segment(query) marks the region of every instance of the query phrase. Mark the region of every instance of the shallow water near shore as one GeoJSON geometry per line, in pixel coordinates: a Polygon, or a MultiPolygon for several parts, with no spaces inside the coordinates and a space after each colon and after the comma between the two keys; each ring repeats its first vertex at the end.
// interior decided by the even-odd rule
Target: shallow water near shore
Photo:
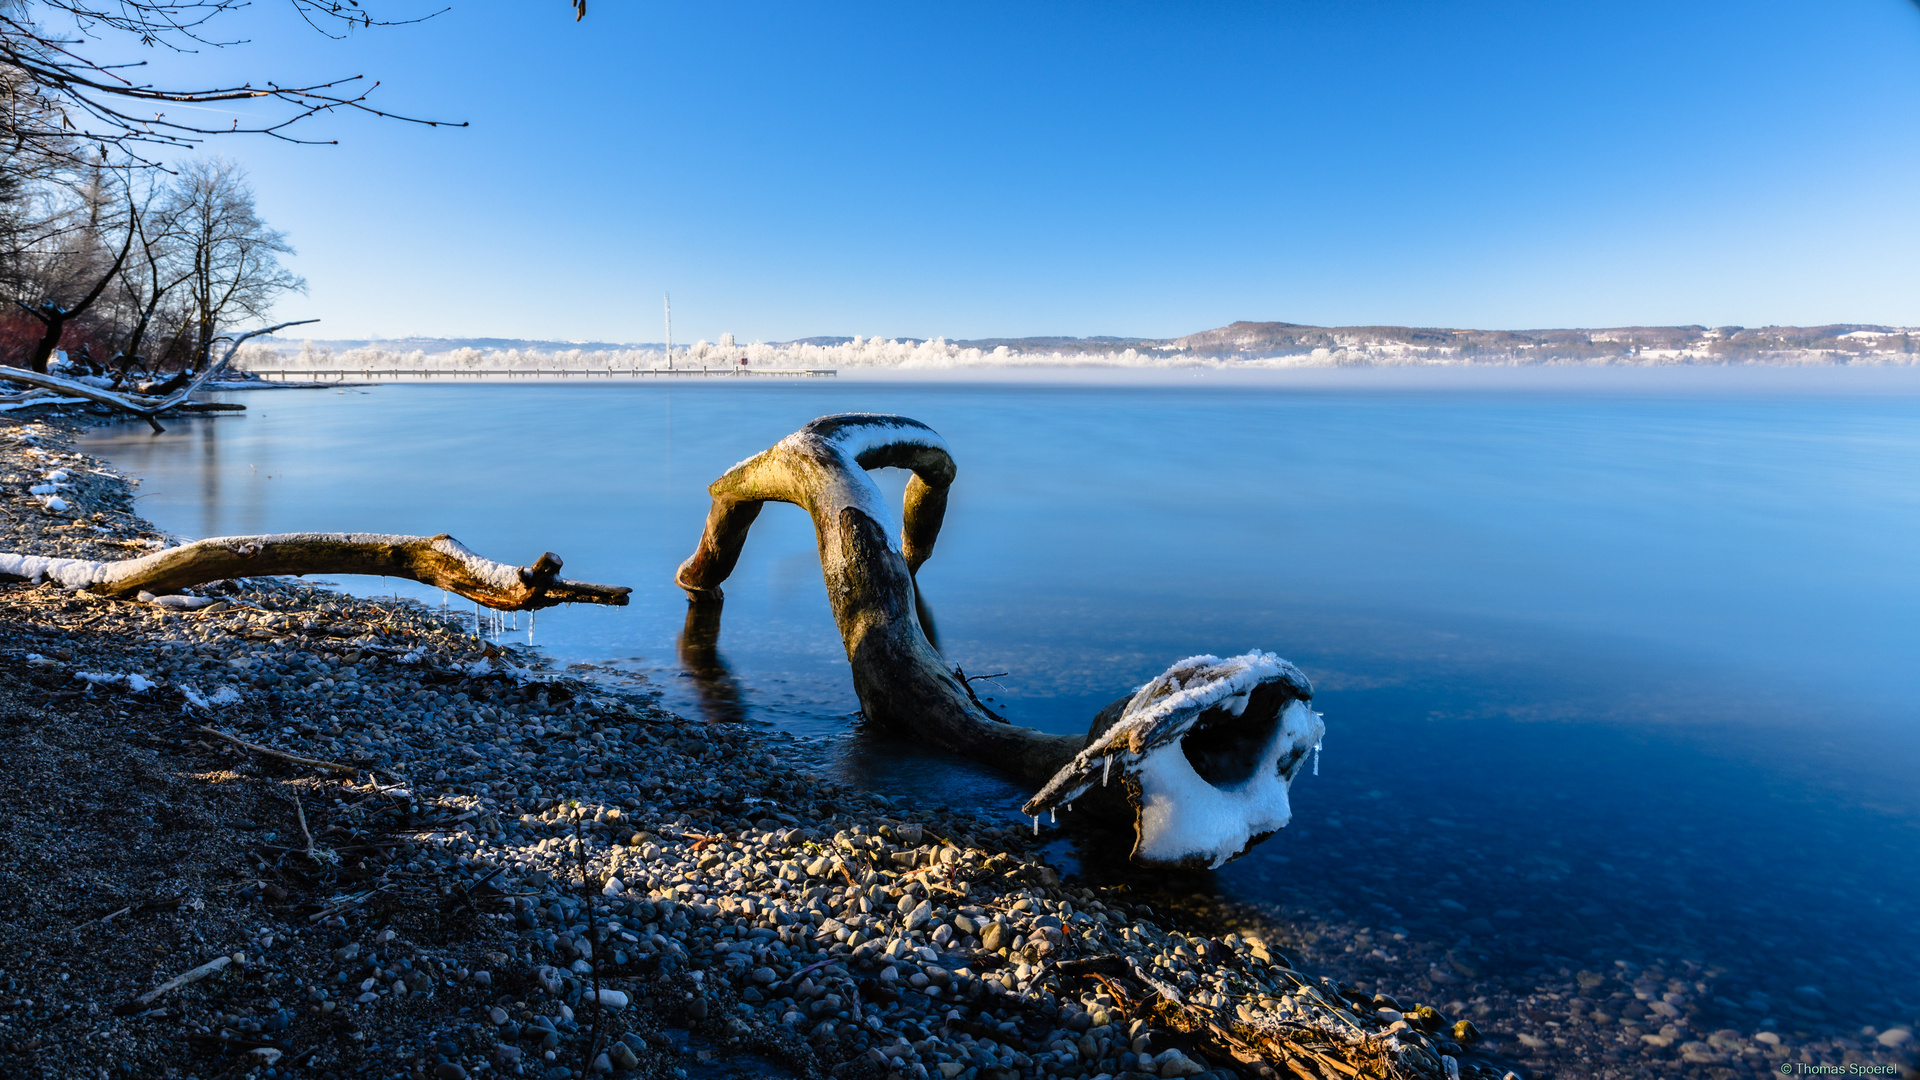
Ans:
{"type": "MultiPolygon", "coordinates": [[[[1920,1013],[1920,788],[1919,666],[1920,393],[1743,387],[1737,393],[1700,379],[1665,387],[1403,387],[830,383],[704,386],[401,386],[231,394],[244,416],[99,430],[85,446],[143,480],[140,512],[184,537],[316,529],[451,534],[487,556],[522,563],[556,549],[572,578],[634,586],[631,608],[541,612],[535,639],[553,658],[644,672],[679,712],[764,723],[813,737],[835,773],[898,798],[1011,810],[1026,792],[990,772],[853,730],[857,711],[803,512],[769,507],[728,585],[719,677],[683,673],[674,648],[685,605],[670,576],[698,539],[710,480],[818,414],[899,411],[944,434],[961,469],[936,554],[920,574],[948,655],[970,674],[1007,672],[989,693],[1016,721],[1079,732],[1098,708],[1183,655],[1273,649],[1313,677],[1329,729],[1320,772],[1294,785],[1295,825],[1220,873],[1179,879],[1178,893],[1271,906],[1311,932],[1312,959],[1371,989],[1446,1004],[1527,997],[1528,1054],[1559,1072],[1633,1070],[1674,1051],[1642,1042],[1606,996],[1656,971],[1689,1038],[1773,1030],[1829,1059],[1920,1013]]],[[[440,597],[403,582],[342,581],[357,592],[440,597]]],[[[905,474],[876,476],[896,504],[905,474]]]]}

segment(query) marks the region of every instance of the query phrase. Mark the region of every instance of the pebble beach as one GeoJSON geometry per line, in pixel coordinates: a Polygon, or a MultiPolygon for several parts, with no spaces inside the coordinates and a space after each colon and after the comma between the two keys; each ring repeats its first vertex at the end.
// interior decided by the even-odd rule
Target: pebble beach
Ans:
{"type": "MultiPolygon", "coordinates": [[[[646,687],[581,666],[557,669],[535,650],[474,635],[473,622],[407,601],[357,598],[299,579],[234,579],[175,596],[106,599],[27,579],[0,585],[1,741],[11,768],[0,784],[0,923],[13,946],[0,962],[0,1072],[18,1076],[181,1077],[939,1077],[954,1080],[1312,1077],[1525,1078],[1544,1075],[1754,1077],[1825,1058],[1822,1052],[1687,1021],[1698,971],[1565,970],[1529,988],[1477,986],[1468,955],[1422,957],[1427,992],[1394,995],[1349,926],[1280,925],[1255,913],[1185,911],[1141,881],[1069,874],[1045,860],[1031,831],[1002,819],[911,804],[824,780],[795,741],[763,727],[694,721],[665,711],[646,687]],[[1570,1029],[1526,1017],[1567,1014],[1591,1069],[1553,1067],[1570,1029]]],[[[72,447],[92,415],[0,417],[0,552],[97,560],[130,558],[172,543],[133,511],[134,483],[72,447]]],[[[1912,1029],[1898,1025],[1848,1038],[1856,1074],[1913,1075],[1912,1029]]]]}
{"type": "MultiPolygon", "coordinates": [[[[802,767],[777,733],[674,717],[644,692],[549,667],[536,652],[479,638],[444,613],[406,602],[361,600],[294,579],[215,582],[186,596],[110,600],[27,580],[0,587],[8,685],[4,733],[13,774],[4,784],[6,925],[17,949],[0,971],[0,1040],[18,1076],[732,1076],[1087,1078],[1505,1074],[1467,1057],[1478,1030],[1409,1001],[1401,1012],[1304,970],[1259,938],[1187,928],[1118,890],[1073,885],[1033,853],[1026,830],[962,813],[927,812],[827,782],[802,767]]],[[[97,560],[133,557],[169,542],[131,512],[132,485],[71,448],[76,422],[13,422],[0,436],[8,489],[6,551],[97,560]]]]}

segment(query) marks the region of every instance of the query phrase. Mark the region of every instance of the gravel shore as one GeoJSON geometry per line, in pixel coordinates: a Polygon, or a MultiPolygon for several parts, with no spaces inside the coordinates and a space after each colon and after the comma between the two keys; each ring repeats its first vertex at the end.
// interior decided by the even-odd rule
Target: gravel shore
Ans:
{"type": "MultiPolygon", "coordinates": [[[[1912,1030],[1900,1026],[1814,1051],[1707,1026],[1695,1013],[1707,976],[1691,969],[1548,967],[1522,987],[1485,979],[1474,951],[1389,910],[1376,931],[1318,910],[1275,912],[1182,904],[1178,881],[1122,875],[1066,878],[1039,855],[1029,830],[973,815],[918,808],[821,779],[801,745],[767,729],[675,717],[641,687],[583,667],[555,671],[537,652],[481,638],[444,613],[405,601],[360,599],[291,579],[244,579],[194,590],[199,599],[109,600],[29,582],[0,585],[0,748],[0,927],[12,945],[0,961],[0,1075],[168,1077],[529,1076],[955,1078],[1327,1077],[1679,1076],[1733,1080],[1835,1057],[1911,1076],[1912,1030]],[[1356,989],[1422,987],[1396,998],[1356,989]]],[[[72,448],[88,416],[34,418],[0,415],[0,551],[89,559],[130,558],[168,542],[133,513],[132,484],[72,448]]]]}
{"type": "MultiPolygon", "coordinates": [[[[533,651],[476,638],[442,613],[405,601],[357,599],[293,579],[246,579],[196,588],[197,599],[110,600],[30,582],[1,585],[0,741],[11,767],[0,781],[0,924],[12,944],[0,966],[0,1071],[19,1076],[750,1076],[1090,1078],[1398,1075],[1500,1077],[1506,1069],[1473,1054],[1478,1031],[1417,1003],[1382,1000],[1302,971],[1254,935],[1204,936],[1140,903],[1126,887],[1073,885],[1033,853],[1026,830],[960,813],[922,812],[822,780],[780,734],[671,716],[641,690],[550,667],[533,651]]],[[[89,560],[127,558],[167,543],[132,512],[131,485],[71,446],[84,418],[31,419],[0,418],[0,550],[89,560]]]]}

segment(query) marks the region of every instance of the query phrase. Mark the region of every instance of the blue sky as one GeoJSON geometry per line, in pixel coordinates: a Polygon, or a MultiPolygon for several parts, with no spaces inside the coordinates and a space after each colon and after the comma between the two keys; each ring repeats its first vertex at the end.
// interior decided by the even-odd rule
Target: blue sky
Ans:
{"type": "Polygon", "coordinates": [[[369,119],[325,120],[306,129],[341,144],[311,148],[220,138],[211,146],[250,169],[265,216],[291,234],[311,294],[282,304],[284,317],[320,316],[315,336],[484,335],[658,341],[662,292],[674,294],[675,338],[781,339],[829,333],[964,337],[1041,334],[1174,336],[1239,319],[1493,327],[1694,323],[1920,322],[1920,13],[1913,0],[1459,3],[642,4],[595,0],[582,23],[558,0],[463,0],[431,22],[322,40],[265,0],[241,28],[254,43],[157,66],[283,80],[364,72],[383,81],[378,104],[472,126],[439,130],[369,119]]]}

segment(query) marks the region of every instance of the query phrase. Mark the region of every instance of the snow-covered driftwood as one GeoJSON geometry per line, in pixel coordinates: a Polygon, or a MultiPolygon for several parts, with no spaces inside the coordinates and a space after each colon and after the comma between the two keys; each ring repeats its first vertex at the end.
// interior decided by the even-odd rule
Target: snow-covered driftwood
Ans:
{"type": "MultiPolygon", "coordinates": [[[[318,320],[299,320],[249,332],[234,339],[219,361],[210,365],[183,386],[164,396],[149,396],[119,393],[63,376],[0,365],[0,380],[24,384],[120,409],[145,419],[156,432],[165,431],[156,418],[161,413],[181,405],[209,379],[224,369],[243,343],[253,337],[318,320]]],[[[52,405],[55,401],[38,402],[52,405]]]]}
{"type": "Polygon", "coordinates": [[[630,589],[558,579],[561,559],[549,552],[526,568],[482,558],[446,534],[430,537],[377,534],[304,533],[208,538],[129,560],[106,562],[0,553],[0,580],[49,580],[69,589],[119,597],[145,592],[164,593],[227,578],[277,575],[352,574],[401,577],[436,586],[498,610],[529,610],[569,603],[627,605],[630,589]]]}
{"type": "Polygon", "coordinates": [[[716,634],[722,583],[734,568],[752,523],[768,500],[806,508],[813,520],[830,602],[848,656],[857,696],[868,721],[1046,784],[1025,809],[1034,816],[1103,789],[1087,808],[1133,822],[1133,860],[1155,866],[1217,866],[1288,823],[1287,786],[1323,730],[1305,676],[1287,662],[1262,652],[1223,660],[1209,655],[1182,661],[1132,695],[1101,711],[1087,737],[1049,734],[1009,723],[987,712],[930,641],[930,619],[917,591],[916,572],[933,552],[956,468],[941,436],[916,420],[891,415],[845,414],[819,418],[774,446],[734,467],[708,487],[713,500],[700,545],[675,576],[692,604],[688,624],[716,634]],[[900,543],[894,546],[867,469],[892,466],[909,469],[900,543]]]}
{"type": "Polygon", "coordinates": [[[1032,815],[1071,807],[1077,799],[1118,782],[1137,813],[1135,859],[1148,863],[1219,866],[1288,824],[1291,818],[1289,786],[1310,751],[1318,750],[1325,724],[1311,706],[1312,685],[1296,667],[1272,654],[1257,651],[1225,659],[1207,654],[1182,660],[1096,717],[1086,743],[1022,809],[1032,815]]]}

